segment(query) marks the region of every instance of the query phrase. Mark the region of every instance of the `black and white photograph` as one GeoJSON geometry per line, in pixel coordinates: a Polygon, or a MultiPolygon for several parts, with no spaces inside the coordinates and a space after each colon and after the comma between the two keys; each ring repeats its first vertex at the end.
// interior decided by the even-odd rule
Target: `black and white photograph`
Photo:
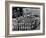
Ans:
{"type": "Polygon", "coordinates": [[[40,2],[36,3],[38,2],[30,2],[26,1],[28,2],[24,1],[26,2],[22,1],[23,2],[19,1],[6,1],[5,4],[6,2],[5,7],[6,5],[5,10],[6,13],[5,14],[6,19],[5,17],[5,34],[6,32],[5,36],[9,38],[10,36],[10,38],[13,37],[28,36],[34,36],[41,35],[45,35],[45,3],[40,2]]]}
{"type": "Polygon", "coordinates": [[[12,7],[12,31],[27,31],[36,30],[40,30],[40,8],[38,7],[12,7]]]}
{"type": "Polygon", "coordinates": [[[10,2],[7,2],[6,5],[6,9],[5,7],[6,11],[6,35],[9,36],[27,36],[32,35],[30,36],[37,35],[43,35],[44,33],[44,29],[45,31],[44,26],[44,6],[43,5],[45,4],[39,3],[27,3],[23,2],[25,3],[19,2],[21,3],[17,2],[12,2],[14,3],[10,2]]]}

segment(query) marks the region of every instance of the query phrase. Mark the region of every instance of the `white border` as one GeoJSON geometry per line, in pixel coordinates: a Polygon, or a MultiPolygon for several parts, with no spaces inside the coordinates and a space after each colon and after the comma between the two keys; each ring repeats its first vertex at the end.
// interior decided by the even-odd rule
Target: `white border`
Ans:
{"type": "Polygon", "coordinates": [[[43,6],[37,5],[31,5],[19,4],[10,4],[9,6],[10,10],[9,14],[10,12],[9,18],[10,16],[10,21],[9,19],[10,23],[9,30],[9,34],[21,34],[32,33],[43,33],[43,6]],[[40,9],[40,30],[36,30],[30,31],[12,31],[12,9],[13,5],[15,7],[39,7],[40,9]]]}

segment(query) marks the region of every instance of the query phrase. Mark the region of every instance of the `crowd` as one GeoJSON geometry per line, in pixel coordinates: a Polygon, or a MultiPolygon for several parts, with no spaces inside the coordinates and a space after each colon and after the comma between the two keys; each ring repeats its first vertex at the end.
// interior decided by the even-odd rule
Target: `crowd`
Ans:
{"type": "MultiPolygon", "coordinates": [[[[25,31],[29,30],[33,30],[37,29],[38,26],[40,26],[40,17],[38,15],[34,15],[30,12],[25,11],[27,12],[22,14],[24,15],[20,15],[20,17],[17,16],[17,18],[13,18],[13,30],[18,31],[18,30],[20,31],[24,31],[27,30],[25,31]],[[14,21],[14,19],[15,19],[15,20],[14,21]]],[[[20,12],[19,11],[19,13],[20,13],[20,12]]]]}

